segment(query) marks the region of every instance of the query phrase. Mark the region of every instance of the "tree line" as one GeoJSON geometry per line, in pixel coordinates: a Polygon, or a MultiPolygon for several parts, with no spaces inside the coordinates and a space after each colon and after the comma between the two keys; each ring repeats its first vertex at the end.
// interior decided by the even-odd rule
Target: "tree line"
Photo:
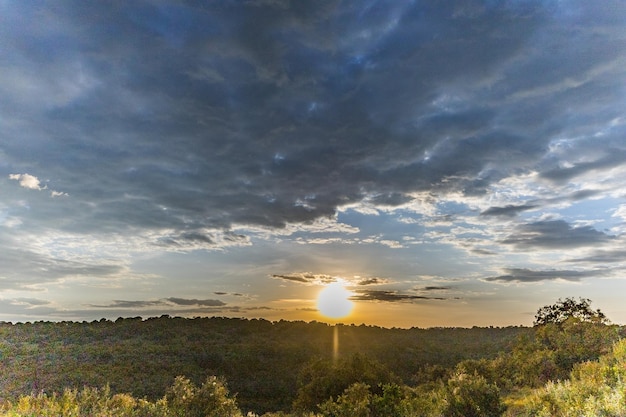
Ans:
{"type": "Polygon", "coordinates": [[[371,326],[338,326],[341,356],[337,361],[332,358],[332,327],[322,323],[210,318],[183,319],[166,316],[144,320],[136,318],[77,323],[72,322],[0,324],[0,411],[6,415],[147,416],[194,415],[337,416],[467,416],[579,415],[558,412],[577,406],[567,403],[569,391],[584,392],[598,410],[605,410],[617,397],[593,397],[598,392],[619,392],[625,347],[618,342],[625,332],[623,327],[611,324],[599,310],[591,310],[590,300],[569,298],[538,310],[534,327],[480,328],[388,329],[371,326]]]}

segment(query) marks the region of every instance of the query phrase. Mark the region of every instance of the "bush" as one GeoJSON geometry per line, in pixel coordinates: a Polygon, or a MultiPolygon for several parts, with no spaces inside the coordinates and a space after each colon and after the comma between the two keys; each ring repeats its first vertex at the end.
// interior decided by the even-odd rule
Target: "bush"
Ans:
{"type": "Polygon", "coordinates": [[[441,415],[445,417],[492,417],[501,416],[506,408],[501,400],[498,387],[494,384],[489,384],[484,377],[477,374],[470,375],[462,372],[458,372],[449,379],[447,383],[442,389],[440,393],[441,407],[442,405],[441,415]]]}
{"type": "Polygon", "coordinates": [[[173,411],[176,416],[195,417],[239,417],[242,415],[237,406],[235,399],[230,397],[225,382],[220,378],[213,376],[208,377],[201,387],[197,387],[188,379],[180,376],[175,379],[174,385],[168,390],[165,398],[168,407],[173,411]]]}

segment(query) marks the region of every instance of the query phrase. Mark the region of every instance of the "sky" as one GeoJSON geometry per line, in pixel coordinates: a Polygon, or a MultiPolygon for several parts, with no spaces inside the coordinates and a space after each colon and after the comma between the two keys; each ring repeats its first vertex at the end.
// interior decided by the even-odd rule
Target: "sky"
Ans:
{"type": "Polygon", "coordinates": [[[114,319],[118,317],[215,316],[334,322],[317,311],[316,294],[335,281],[348,289],[354,309],[340,322],[391,327],[531,325],[538,309],[567,297],[586,297],[613,322],[626,325],[626,4],[622,1],[369,1],[210,1],[54,2],[0,0],[0,321],[114,319]]]}

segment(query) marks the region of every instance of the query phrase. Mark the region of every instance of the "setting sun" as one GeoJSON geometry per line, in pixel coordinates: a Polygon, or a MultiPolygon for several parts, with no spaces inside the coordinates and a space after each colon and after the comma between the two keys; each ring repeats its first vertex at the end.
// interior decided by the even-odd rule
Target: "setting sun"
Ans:
{"type": "Polygon", "coordinates": [[[353,294],[343,286],[341,282],[334,282],[329,284],[323,289],[320,292],[317,299],[317,307],[321,314],[330,318],[341,318],[350,314],[353,307],[353,302],[348,298],[353,294]]]}

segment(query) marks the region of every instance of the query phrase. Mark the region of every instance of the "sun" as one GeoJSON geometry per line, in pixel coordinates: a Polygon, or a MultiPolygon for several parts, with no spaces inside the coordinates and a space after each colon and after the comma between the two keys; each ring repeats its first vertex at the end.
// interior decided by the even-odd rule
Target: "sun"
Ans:
{"type": "Polygon", "coordinates": [[[320,292],[317,299],[317,307],[321,314],[327,317],[335,319],[344,317],[349,315],[353,308],[353,302],[349,299],[352,293],[345,288],[341,282],[334,282],[325,286],[320,292]]]}

